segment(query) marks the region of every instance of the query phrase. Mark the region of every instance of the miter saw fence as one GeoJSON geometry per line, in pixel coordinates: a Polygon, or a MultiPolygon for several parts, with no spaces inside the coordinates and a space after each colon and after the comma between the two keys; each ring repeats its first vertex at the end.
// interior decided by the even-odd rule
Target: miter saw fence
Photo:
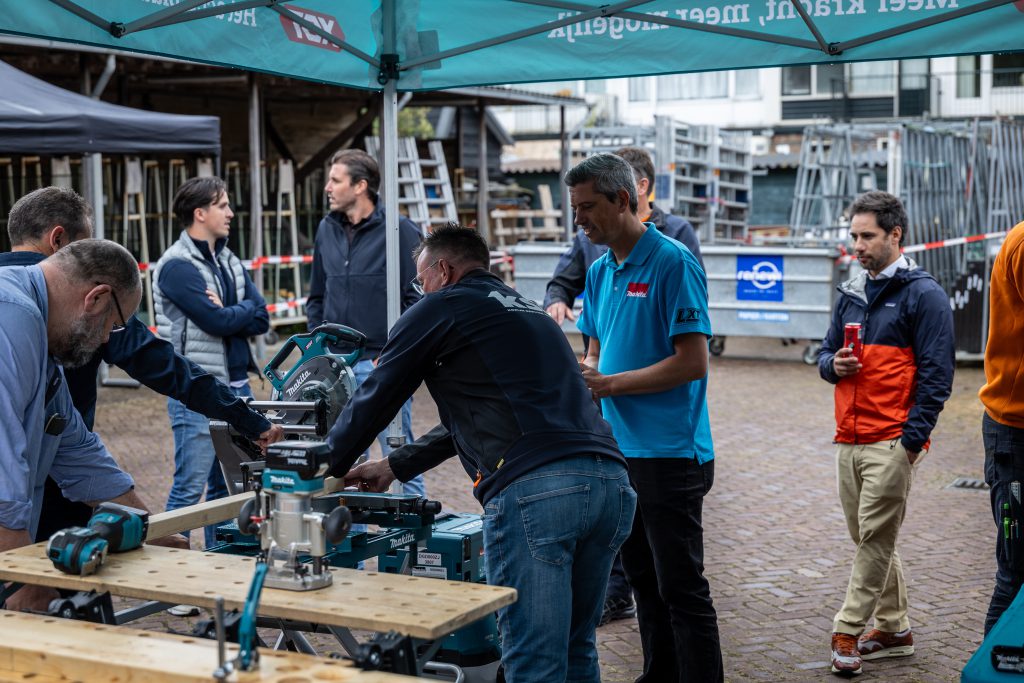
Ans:
{"type": "MultiPolygon", "coordinates": [[[[325,323],[308,333],[291,336],[264,369],[263,373],[273,386],[272,401],[249,401],[249,407],[262,413],[271,423],[281,426],[289,439],[324,439],[357,387],[352,367],[360,358],[365,348],[366,338],[362,333],[345,326],[325,323]],[[287,372],[281,369],[297,349],[300,357],[287,372]],[[337,353],[335,349],[347,349],[346,353],[337,353]]],[[[211,420],[210,429],[213,445],[230,493],[235,494],[244,490],[252,475],[262,468],[263,455],[257,446],[239,434],[225,422],[211,420]]]]}

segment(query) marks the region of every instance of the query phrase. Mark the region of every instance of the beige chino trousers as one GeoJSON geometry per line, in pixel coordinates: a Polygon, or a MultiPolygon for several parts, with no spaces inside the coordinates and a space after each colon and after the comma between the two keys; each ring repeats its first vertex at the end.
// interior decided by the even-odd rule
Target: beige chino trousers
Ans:
{"type": "Polygon", "coordinates": [[[844,604],[835,617],[833,631],[857,636],[863,632],[873,616],[874,627],[886,632],[897,632],[909,628],[906,585],[896,543],[903,519],[914,473],[927,452],[922,451],[914,465],[910,465],[905,449],[898,439],[862,445],[837,444],[837,477],[839,497],[851,538],[857,546],[844,604]]]}

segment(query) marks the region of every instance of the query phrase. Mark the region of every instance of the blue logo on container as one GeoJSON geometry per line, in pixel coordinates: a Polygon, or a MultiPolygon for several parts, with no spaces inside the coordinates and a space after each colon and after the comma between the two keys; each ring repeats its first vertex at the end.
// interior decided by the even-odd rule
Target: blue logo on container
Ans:
{"type": "Polygon", "coordinates": [[[768,301],[779,302],[783,301],[783,256],[748,256],[738,255],[736,275],[737,283],[737,300],[756,301],[768,301]]]}

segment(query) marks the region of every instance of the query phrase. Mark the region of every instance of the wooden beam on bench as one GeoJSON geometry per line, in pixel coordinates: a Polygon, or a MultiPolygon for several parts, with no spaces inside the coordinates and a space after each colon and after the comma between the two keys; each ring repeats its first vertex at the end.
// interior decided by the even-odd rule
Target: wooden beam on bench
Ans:
{"type": "MultiPolygon", "coordinates": [[[[309,592],[264,588],[258,614],[381,632],[393,631],[419,638],[436,640],[515,601],[516,591],[511,588],[404,575],[332,567],[333,585],[309,592]]],[[[74,590],[94,590],[132,598],[213,608],[217,596],[223,596],[227,610],[243,608],[256,564],[253,557],[176,549],[147,545],[132,551],[108,555],[105,564],[94,574],[85,577],[59,572],[46,554],[45,542],[0,552],[0,580],[74,590]]]]}
{"type": "MultiPolygon", "coordinates": [[[[147,539],[154,539],[173,534],[196,529],[236,518],[243,504],[254,497],[253,492],[245,492],[224,498],[205,502],[179,509],[151,514],[147,539]]],[[[325,481],[325,495],[343,489],[343,480],[328,476],[325,481]]]]}
{"type": "MultiPolygon", "coordinates": [[[[209,683],[217,666],[217,647],[215,641],[106,625],[0,610],[0,681],[25,681],[48,683],[52,681],[79,681],[83,683],[109,683],[113,681],[145,681],[151,683],[209,683]]],[[[258,671],[234,674],[229,680],[250,683],[282,683],[286,681],[338,681],[350,683],[406,683],[415,678],[380,672],[366,672],[355,669],[350,662],[261,648],[258,671]]],[[[237,655],[238,646],[229,642],[225,656],[229,661],[237,655]]]]}

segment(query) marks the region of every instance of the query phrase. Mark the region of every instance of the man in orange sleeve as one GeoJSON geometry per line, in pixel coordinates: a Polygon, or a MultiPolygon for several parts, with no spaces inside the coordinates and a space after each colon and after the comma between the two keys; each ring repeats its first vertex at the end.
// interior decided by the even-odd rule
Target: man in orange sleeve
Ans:
{"type": "Polygon", "coordinates": [[[992,508],[998,531],[996,552],[997,568],[995,586],[986,618],[985,629],[986,635],[1016,596],[1024,580],[1024,546],[1020,539],[1006,538],[1003,518],[1018,515],[1024,508],[1021,504],[1021,488],[1024,483],[1024,221],[1009,232],[997,256],[991,272],[989,326],[984,362],[986,382],[978,394],[986,409],[983,419],[983,438],[985,450],[985,480],[989,484],[992,508]],[[1010,508],[1004,513],[1004,504],[1010,504],[1010,508]]]}

